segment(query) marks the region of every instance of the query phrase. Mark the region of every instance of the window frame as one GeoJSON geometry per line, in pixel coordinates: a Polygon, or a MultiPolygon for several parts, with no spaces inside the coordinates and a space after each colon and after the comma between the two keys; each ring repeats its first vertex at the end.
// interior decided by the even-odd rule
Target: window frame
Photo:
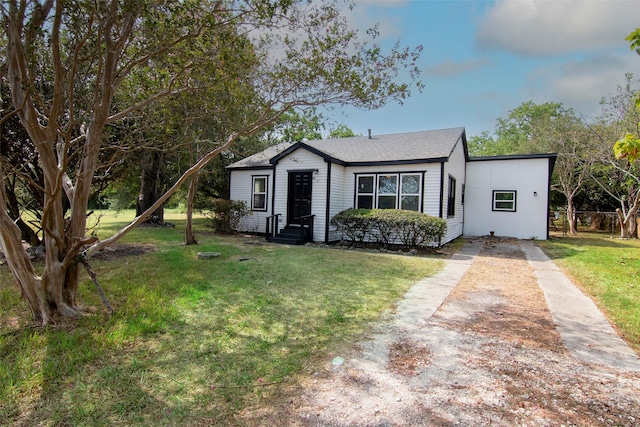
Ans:
{"type": "Polygon", "coordinates": [[[422,211],[422,195],[423,191],[422,187],[424,174],[416,173],[399,173],[399,187],[398,192],[399,196],[397,205],[399,209],[402,209],[403,197],[417,197],[418,199],[417,205],[418,207],[417,211],[420,212],[422,211]],[[403,184],[403,177],[408,176],[418,176],[418,188],[416,193],[405,192],[403,184]]]}
{"type": "Polygon", "coordinates": [[[453,176],[449,175],[447,194],[447,217],[454,217],[455,215],[456,192],[457,182],[453,176]]]}
{"type": "Polygon", "coordinates": [[[413,172],[395,172],[355,173],[355,183],[354,206],[357,210],[359,208],[369,209],[360,206],[359,202],[361,197],[371,197],[372,203],[371,202],[372,209],[380,209],[379,197],[395,197],[394,207],[389,209],[402,209],[402,196],[418,197],[417,208],[417,212],[423,212],[424,194],[423,188],[424,184],[425,171],[415,171],[413,172]],[[395,193],[383,193],[379,192],[380,180],[385,177],[395,177],[395,193]],[[402,181],[405,176],[416,176],[418,179],[418,188],[416,193],[410,192],[405,192],[403,186],[402,181]],[[360,178],[369,177],[373,178],[373,193],[360,192],[360,178]]]}
{"type": "Polygon", "coordinates": [[[501,212],[517,212],[517,190],[492,190],[492,211],[501,212]],[[513,200],[497,200],[496,198],[497,194],[508,194],[506,193],[513,194],[513,200]],[[510,208],[501,208],[496,206],[496,202],[507,203],[512,203],[513,206],[510,208]]]}
{"type": "Polygon", "coordinates": [[[268,209],[268,181],[269,175],[252,175],[252,180],[251,203],[251,210],[255,211],[266,212],[268,209]],[[259,196],[264,195],[264,207],[256,207],[255,202],[255,196],[259,196]],[[264,179],[264,192],[256,192],[256,181],[264,179]]]}
{"type": "Polygon", "coordinates": [[[395,173],[390,173],[388,174],[378,174],[376,182],[376,190],[377,194],[375,199],[376,201],[375,205],[377,209],[398,209],[398,195],[400,186],[399,185],[399,174],[395,173]],[[395,178],[395,188],[393,193],[389,192],[381,193],[381,178],[388,179],[395,178]],[[388,198],[392,197],[394,198],[393,207],[384,208],[380,208],[380,198],[382,197],[388,198]]]}
{"type": "Polygon", "coordinates": [[[371,197],[371,205],[373,209],[376,205],[376,194],[377,178],[376,174],[371,174],[367,173],[367,174],[356,174],[355,190],[356,190],[354,206],[359,207],[359,201],[360,197],[371,197]],[[360,192],[360,181],[359,183],[360,178],[368,178],[368,177],[372,178],[372,192],[360,192]]]}

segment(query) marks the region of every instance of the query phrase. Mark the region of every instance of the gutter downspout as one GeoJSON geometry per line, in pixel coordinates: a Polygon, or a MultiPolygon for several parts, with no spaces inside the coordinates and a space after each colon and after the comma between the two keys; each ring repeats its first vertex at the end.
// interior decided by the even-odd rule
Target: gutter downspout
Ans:
{"type": "Polygon", "coordinates": [[[440,186],[440,190],[439,211],[439,217],[443,219],[443,205],[444,187],[444,183],[445,165],[444,160],[443,162],[441,162],[440,186]]]}
{"type": "Polygon", "coordinates": [[[324,243],[327,244],[329,239],[330,216],[331,190],[331,173],[332,169],[331,166],[331,162],[327,162],[327,180],[326,201],[325,224],[324,243]]]}

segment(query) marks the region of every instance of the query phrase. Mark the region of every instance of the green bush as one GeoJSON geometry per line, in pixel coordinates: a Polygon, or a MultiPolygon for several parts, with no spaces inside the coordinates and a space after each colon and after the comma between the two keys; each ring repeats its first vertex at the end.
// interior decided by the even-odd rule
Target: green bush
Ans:
{"type": "Polygon", "coordinates": [[[349,240],[356,243],[373,242],[386,246],[394,244],[400,244],[406,247],[426,246],[434,243],[439,245],[446,231],[446,223],[444,219],[413,211],[406,210],[378,209],[347,209],[334,216],[331,220],[331,224],[349,240]]]}
{"type": "Polygon", "coordinates": [[[237,227],[242,219],[251,213],[251,210],[249,209],[244,201],[231,200],[218,198],[213,200],[210,213],[206,215],[210,220],[210,225],[214,230],[215,232],[227,234],[232,233],[237,227]]]}

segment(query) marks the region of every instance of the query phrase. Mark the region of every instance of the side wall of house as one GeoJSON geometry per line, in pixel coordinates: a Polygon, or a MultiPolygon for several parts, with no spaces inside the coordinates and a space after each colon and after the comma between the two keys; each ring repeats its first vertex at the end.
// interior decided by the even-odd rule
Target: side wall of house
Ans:
{"type": "Polygon", "coordinates": [[[444,163],[442,202],[442,216],[447,222],[447,230],[442,243],[446,243],[462,235],[464,226],[465,216],[465,207],[463,203],[463,188],[465,188],[466,172],[466,161],[463,143],[459,139],[448,161],[444,163]],[[450,177],[455,180],[453,215],[449,215],[449,203],[450,177]]]}
{"type": "Polygon", "coordinates": [[[266,229],[266,218],[271,215],[271,199],[273,191],[273,169],[261,169],[239,170],[231,170],[230,175],[230,200],[243,200],[250,209],[252,207],[251,200],[252,195],[253,179],[254,176],[266,176],[267,180],[266,211],[254,211],[242,220],[238,227],[238,231],[253,233],[264,233],[266,229]]]}
{"type": "Polygon", "coordinates": [[[276,166],[275,179],[274,177],[275,188],[274,195],[275,199],[274,204],[274,214],[281,214],[280,221],[280,229],[288,224],[287,213],[288,189],[288,180],[289,172],[298,171],[314,171],[312,174],[312,187],[311,214],[315,215],[313,241],[325,241],[327,181],[328,173],[328,163],[321,157],[304,149],[298,149],[281,159],[276,166]]]}
{"type": "Polygon", "coordinates": [[[470,236],[489,235],[492,230],[496,236],[506,236],[527,239],[547,239],[548,215],[549,158],[537,158],[535,159],[508,159],[468,162],[465,202],[466,217],[464,227],[464,234],[470,236]],[[494,191],[505,192],[515,192],[515,211],[494,211],[494,191]]]}

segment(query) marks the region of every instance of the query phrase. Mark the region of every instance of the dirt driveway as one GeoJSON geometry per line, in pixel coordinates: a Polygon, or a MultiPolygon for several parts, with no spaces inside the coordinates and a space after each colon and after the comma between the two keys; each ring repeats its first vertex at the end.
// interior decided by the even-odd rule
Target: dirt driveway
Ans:
{"type": "Polygon", "coordinates": [[[238,415],[238,423],[244,425],[316,426],[541,426],[640,426],[640,373],[599,363],[586,362],[573,356],[559,335],[541,289],[519,242],[495,239],[474,242],[481,251],[469,260],[459,277],[448,278],[458,284],[452,289],[442,289],[444,302],[437,301],[435,312],[425,314],[419,305],[400,307],[424,298],[413,288],[394,314],[390,314],[365,340],[341,353],[344,363],[336,367],[329,359],[325,367],[282,390],[279,399],[249,409],[238,415]]]}

